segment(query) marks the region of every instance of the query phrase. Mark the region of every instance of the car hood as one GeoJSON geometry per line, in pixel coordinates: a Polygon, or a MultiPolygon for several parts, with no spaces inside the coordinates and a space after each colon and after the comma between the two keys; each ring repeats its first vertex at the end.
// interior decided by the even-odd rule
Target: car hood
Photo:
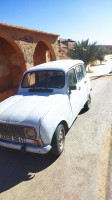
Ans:
{"type": "Polygon", "coordinates": [[[5,123],[14,123],[26,125],[37,126],[44,117],[57,102],[58,104],[60,97],[61,99],[62,94],[54,94],[52,95],[44,96],[34,95],[30,96],[30,95],[25,96],[21,95],[16,95],[11,97],[0,103],[0,122],[5,123]]]}

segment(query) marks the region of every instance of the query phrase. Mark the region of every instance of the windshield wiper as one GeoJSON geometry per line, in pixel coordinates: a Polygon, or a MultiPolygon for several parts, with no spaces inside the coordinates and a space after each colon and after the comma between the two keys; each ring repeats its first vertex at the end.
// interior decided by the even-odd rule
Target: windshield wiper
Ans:
{"type": "Polygon", "coordinates": [[[28,92],[39,92],[52,93],[53,91],[53,89],[44,89],[40,88],[42,89],[32,88],[28,90],[30,91],[28,92]]]}

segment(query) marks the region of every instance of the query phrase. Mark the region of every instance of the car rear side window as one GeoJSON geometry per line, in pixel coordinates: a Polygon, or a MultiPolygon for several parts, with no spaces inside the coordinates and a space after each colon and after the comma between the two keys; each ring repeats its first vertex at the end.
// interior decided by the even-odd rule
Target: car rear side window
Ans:
{"type": "Polygon", "coordinates": [[[83,71],[84,76],[86,76],[86,69],[84,65],[85,64],[82,65],[83,71]]]}
{"type": "Polygon", "coordinates": [[[76,73],[78,82],[82,80],[84,78],[84,74],[82,65],[80,65],[76,66],[75,70],[76,68],[76,73]]]}

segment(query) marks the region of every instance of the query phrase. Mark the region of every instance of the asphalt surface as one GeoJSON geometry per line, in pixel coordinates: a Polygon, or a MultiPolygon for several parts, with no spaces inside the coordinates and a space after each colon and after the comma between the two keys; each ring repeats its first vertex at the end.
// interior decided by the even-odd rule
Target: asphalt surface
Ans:
{"type": "Polygon", "coordinates": [[[46,155],[40,155],[28,153],[24,153],[16,151],[10,149],[0,148],[0,200],[61,200],[102,200],[106,199],[111,200],[112,198],[112,190],[109,186],[111,181],[112,176],[111,169],[112,159],[111,152],[112,148],[111,135],[112,113],[112,76],[98,77],[91,81],[93,90],[92,91],[92,105],[91,110],[85,113],[82,111],[76,120],[67,134],[66,137],[65,149],[62,155],[57,159],[53,157],[50,153],[46,155]]]}

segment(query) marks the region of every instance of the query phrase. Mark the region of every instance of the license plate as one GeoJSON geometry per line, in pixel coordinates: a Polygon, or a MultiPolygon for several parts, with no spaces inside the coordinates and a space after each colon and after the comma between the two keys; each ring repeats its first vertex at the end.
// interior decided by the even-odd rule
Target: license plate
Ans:
{"type": "Polygon", "coordinates": [[[25,138],[20,137],[12,136],[8,134],[0,134],[0,139],[11,141],[20,142],[21,143],[25,143],[25,138]]]}

